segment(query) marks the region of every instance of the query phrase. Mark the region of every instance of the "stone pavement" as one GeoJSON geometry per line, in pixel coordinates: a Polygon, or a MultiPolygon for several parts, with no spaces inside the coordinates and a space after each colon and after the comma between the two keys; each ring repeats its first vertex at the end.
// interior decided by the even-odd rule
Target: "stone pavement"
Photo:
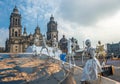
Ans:
{"type": "MultiPolygon", "coordinates": [[[[74,69],[69,71],[69,67],[68,63],[64,64],[65,69],[61,66],[61,62],[57,60],[51,59],[48,60],[46,56],[45,59],[41,59],[40,57],[26,56],[21,56],[23,57],[17,56],[19,57],[13,56],[11,57],[13,58],[4,59],[0,61],[0,84],[50,84],[59,84],[61,81],[61,84],[80,84],[80,80],[82,71],[82,68],[78,67],[79,66],[83,66],[81,67],[85,66],[81,64],[81,60],[76,60],[76,63],[78,66],[75,66],[74,69]],[[69,75],[66,78],[65,76],[65,72],[66,73],[69,75]],[[69,72],[69,74],[68,73],[69,72]]],[[[118,84],[114,81],[103,77],[102,76],[101,81],[102,79],[101,84],[108,84],[106,83],[113,84],[118,84]]],[[[92,82],[92,84],[99,84],[100,80],[92,82]]]]}

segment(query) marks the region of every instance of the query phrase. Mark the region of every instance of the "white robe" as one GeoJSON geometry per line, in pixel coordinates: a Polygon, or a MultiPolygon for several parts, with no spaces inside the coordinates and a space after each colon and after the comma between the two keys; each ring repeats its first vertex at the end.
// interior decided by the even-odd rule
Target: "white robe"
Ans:
{"type": "Polygon", "coordinates": [[[93,58],[88,60],[87,61],[84,67],[81,79],[81,81],[85,81],[96,80],[98,77],[98,73],[102,72],[101,66],[99,62],[95,57],[95,53],[93,48],[89,48],[88,52],[89,50],[88,54],[89,52],[91,54],[93,58]]]}

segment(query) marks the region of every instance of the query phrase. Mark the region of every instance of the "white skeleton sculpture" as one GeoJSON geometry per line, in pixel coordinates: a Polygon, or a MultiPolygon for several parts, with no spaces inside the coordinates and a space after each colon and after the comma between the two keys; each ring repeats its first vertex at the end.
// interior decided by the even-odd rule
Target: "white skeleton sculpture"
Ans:
{"type": "Polygon", "coordinates": [[[33,51],[33,55],[36,56],[38,55],[37,51],[36,46],[35,44],[40,40],[36,37],[34,40],[34,44],[32,45],[33,51]]]}
{"type": "Polygon", "coordinates": [[[71,69],[72,67],[72,60],[73,62],[74,67],[75,65],[74,54],[73,55],[74,52],[72,50],[72,43],[70,38],[67,43],[68,43],[68,47],[67,45],[68,51],[68,58],[70,66],[71,69]]]}
{"type": "Polygon", "coordinates": [[[98,73],[102,72],[101,66],[98,60],[96,59],[95,54],[95,49],[91,47],[91,42],[88,38],[88,41],[87,39],[85,43],[87,47],[85,52],[87,53],[85,54],[89,56],[89,58],[86,63],[84,67],[81,79],[82,83],[85,84],[83,82],[95,80],[98,78],[98,73]]]}
{"type": "Polygon", "coordinates": [[[58,47],[58,43],[56,37],[53,38],[53,43],[52,43],[54,56],[55,58],[55,52],[57,52],[58,47]]]}
{"type": "Polygon", "coordinates": [[[46,39],[44,34],[43,36],[43,40],[42,47],[40,51],[40,56],[41,54],[43,49],[46,49],[49,56],[50,56],[48,48],[46,44],[46,39]]]}
{"type": "Polygon", "coordinates": [[[53,47],[57,47],[58,45],[58,43],[56,37],[54,37],[53,40],[53,47]]]}

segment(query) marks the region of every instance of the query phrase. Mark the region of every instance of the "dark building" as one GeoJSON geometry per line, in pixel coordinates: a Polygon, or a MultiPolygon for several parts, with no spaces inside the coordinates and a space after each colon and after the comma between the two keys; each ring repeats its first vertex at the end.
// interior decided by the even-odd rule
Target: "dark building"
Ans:
{"type": "MultiPolygon", "coordinates": [[[[37,24],[37,28],[36,26],[34,34],[31,34],[27,35],[26,27],[24,27],[23,35],[22,32],[21,17],[21,13],[20,15],[19,11],[15,5],[15,8],[14,8],[12,13],[11,14],[10,18],[9,33],[9,37],[6,41],[6,45],[5,46],[6,52],[16,53],[25,52],[26,48],[31,45],[34,44],[37,46],[41,46],[42,44],[42,35],[41,33],[40,28],[37,24]],[[37,41],[34,40],[38,39],[37,40],[37,41]]],[[[58,37],[57,24],[54,20],[54,18],[52,15],[50,18],[50,21],[47,25],[48,28],[47,33],[47,37],[48,43],[51,42],[52,42],[53,36],[57,36],[56,37],[58,41],[58,37]]]]}
{"type": "MultiPolygon", "coordinates": [[[[59,46],[62,51],[63,52],[67,53],[67,41],[68,41],[65,37],[65,36],[64,34],[62,38],[61,38],[59,42],[59,46]]],[[[72,45],[71,46],[73,50],[74,51],[75,51],[80,49],[78,43],[77,39],[76,39],[72,37],[71,39],[72,45]]]]}
{"type": "Polygon", "coordinates": [[[59,44],[59,46],[62,51],[63,52],[67,52],[67,41],[68,41],[65,37],[65,35],[62,35],[64,36],[60,39],[59,44]]]}
{"type": "Polygon", "coordinates": [[[53,38],[55,37],[57,40],[58,42],[58,33],[57,26],[57,22],[54,21],[54,19],[53,15],[51,15],[49,23],[47,25],[47,38],[49,46],[52,46],[53,38]]]}
{"type": "Polygon", "coordinates": [[[0,53],[5,52],[5,48],[4,47],[0,47],[0,53]]]}
{"type": "Polygon", "coordinates": [[[107,51],[108,55],[110,55],[114,54],[115,56],[119,56],[120,54],[120,41],[119,43],[109,44],[107,44],[107,51]]]}
{"type": "Polygon", "coordinates": [[[76,40],[73,36],[71,40],[73,45],[74,45],[74,49],[77,50],[81,49],[80,48],[78,44],[77,38],[76,40]]]}

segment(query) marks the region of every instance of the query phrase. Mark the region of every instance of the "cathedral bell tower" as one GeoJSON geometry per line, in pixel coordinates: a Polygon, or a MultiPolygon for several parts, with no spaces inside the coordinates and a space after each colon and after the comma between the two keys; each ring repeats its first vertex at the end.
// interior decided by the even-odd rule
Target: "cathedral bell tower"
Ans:
{"type": "Polygon", "coordinates": [[[14,7],[12,14],[11,12],[10,21],[9,30],[9,34],[10,48],[10,52],[14,53],[21,52],[22,52],[21,48],[22,49],[21,43],[20,45],[21,41],[22,32],[21,19],[21,15],[20,15],[18,10],[16,6],[15,5],[15,9],[14,7]]]}
{"type": "Polygon", "coordinates": [[[42,44],[41,40],[42,42],[42,35],[40,31],[40,26],[39,28],[38,24],[35,30],[35,32],[33,36],[34,36],[34,44],[37,46],[41,46],[42,44]]]}
{"type": "Polygon", "coordinates": [[[12,14],[11,12],[10,20],[9,33],[10,38],[20,37],[21,35],[21,31],[22,33],[21,29],[22,31],[21,20],[21,15],[20,15],[18,10],[16,6],[15,5],[15,9],[14,7],[12,14]]]}
{"type": "Polygon", "coordinates": [[[27,36],[26,27],[24,27],[24,29],[23,36],[27,36]]]}
{"type": "Polygon", "coordinates": [[[54,21],[54,19],[53,15],[51,15],[49,23],[47,25],[47,40],[49,41],[49,45],[52,46],[53,39],[56,38],[57,42],[58,40],[58,33],[57,26],[57,22],[54,21]]]}

